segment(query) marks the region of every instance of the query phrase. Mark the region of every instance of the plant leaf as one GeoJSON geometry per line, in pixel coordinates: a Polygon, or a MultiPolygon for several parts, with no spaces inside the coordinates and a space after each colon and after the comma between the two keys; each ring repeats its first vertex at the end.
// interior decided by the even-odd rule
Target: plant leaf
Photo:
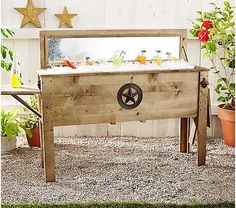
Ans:
{"type": "Polygon", "coordinates": [[[215,43],[211,42],[206,42],[208,43],[205,43],[206,48],[211,51],[214,52],[215,52],[217,48],[215,43]]]}
{"type": "Polygon", "coordinates": [[[224,4],[226,7],[230,7],[230,5],[229,1],[225,1],[224,4]]]}
{"type": "Polygon", "coordinates": [[[231,91],[235,91],[235,83],[230,83],[229,88],[231,91]]]}

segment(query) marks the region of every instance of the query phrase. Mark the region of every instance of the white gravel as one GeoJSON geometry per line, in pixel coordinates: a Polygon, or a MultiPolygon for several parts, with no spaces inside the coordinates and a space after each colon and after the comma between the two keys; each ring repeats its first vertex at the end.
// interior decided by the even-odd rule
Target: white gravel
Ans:
{"type": "Polygon", "coordinates": [[[235,180],[234,179],[234,149],[224,145],[221,139],[212,140],[208,140],[207,165],[199,167],[196,164],[196,145],[191,153],[187,154],[181,154],[178,152],[179,146],[178,138],[149,138],[115,137],[98,138],[94,137],[84,138],[56,138],[56,161],[57,183],[45,183],[40,160],[40,150],[36,148],[30,148],[22,145],[16,150],[1,156],[2,160],[2,203],[52,202],[99,201],[138,200],[152,202],[160,202],[223,201],[234,201],[235,180]]]}

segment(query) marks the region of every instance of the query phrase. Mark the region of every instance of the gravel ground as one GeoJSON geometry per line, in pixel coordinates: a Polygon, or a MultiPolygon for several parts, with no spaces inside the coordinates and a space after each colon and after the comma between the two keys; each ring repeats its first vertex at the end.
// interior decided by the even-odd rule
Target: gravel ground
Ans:
{"type": "Polygon", "coordinates": [[[212,140],[208,140],[207,166],[196,167],[196,145],[191,153],[187,154],[180,154],[178,151],[178,138],[152,138],[118,137],[94,138],[96,137],[84,137],[80,138],[56,138],[56,161],[57,183],[44,183],[43,170],[40,165],[40,150],[36,148],[31,148],[23,146],[7,154],[2,155],[2,203],[11,203],[47,202],[104,201],[131,200],[139,200],[151,202],[178,202],[205,201],[209,202],[224,201],[234,201],[235,180],[234,179],[234,149],[224,145],[221,139],[212,140]]]}

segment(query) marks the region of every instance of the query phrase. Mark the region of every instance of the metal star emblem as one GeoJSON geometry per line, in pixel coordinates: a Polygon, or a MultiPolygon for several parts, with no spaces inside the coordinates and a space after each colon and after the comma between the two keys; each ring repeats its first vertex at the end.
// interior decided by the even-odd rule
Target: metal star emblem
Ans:
{"type": "Polygon", "coordinates": [[[136,96],[138,95],[137,92],[133,93],[132,90],[131,86],[130,88],[129,86],[128,91],[127,93],[123,93],[122,96],[126,97],[125,103],[127,103],[125,104],[129,103],[129,101],[133,102],[134,104],[136,102],[135,99],[136,96]]]}
{"type": "Polygon", "coordinates": [[[128,83],[124,85],[119,89],[119,90],[117,94],[117,100],[121,107],[125,109],[133,109],[137,107],[141,102],[143,97],[143,94],[141,88],[137,85],[133,83],[128,83]]]}
{"type": "Polygon", "coordinates": [[[68,11],[67,7],[65,5],[64,10],[62,14],[55,14],[56,17],[58,17],[60,22],[59,25],[60,29],[63,25],[66,25],[71,28],[73,28],[73,26],[71,20],[73,17],[77,16],[77,14],[69,14],[68,11]]]}
{"type": "Polygon", "coordinates": [[[24,16],[22,21],[21,24],[21,28],[25,26],[29,23],[31,23],[35,25],[36,27],[41,28],[41,24],[38,17],[46,8],[35,8],[33,4],[32,0],[28,0],[26,8],[15,8],[15,10],[16,10],[24,16]]]}

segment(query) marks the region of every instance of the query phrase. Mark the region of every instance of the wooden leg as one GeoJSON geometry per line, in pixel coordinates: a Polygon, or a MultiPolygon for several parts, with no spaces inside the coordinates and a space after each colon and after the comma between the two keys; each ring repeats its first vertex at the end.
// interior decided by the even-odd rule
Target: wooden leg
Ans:
{"type": "MultiPolygon", "coordinates": [[[[203,88],[200,83],[199,88],[199,92],[198,119],[198,158],[197,162],[198,166],[205,165],[206,157],[206,147],[207,129],[207,111],[208,93],[208,88],[203,88]]],[[[207,79],[208,77],[208,76],[207,72],[200,72],[200,81],[204,79],[203,78],[207,79]]]]}
{"type": "Polygon", "coordinates": [[[44,81],[42,83],[42,104],[43,120],[42,118],[43,124],[43,134],[42,138],[43,144],[43,150],[44,168],[46,180],[46,182],[55,182],[55,162],[54,143],[54,139],[53,112],[52,107],[53,105],[51,100],[52,88],[53,90],[52,82],[52,78],[50,77],[45,77],[44,81]]]}
{"type": "Polygon", "coordinates": [[[54,144],[54,139],[53,126],[52,128],[46,127],[44,125],[43,130],[43,142],[44,146],[43,150],[44,156],[44,168],[45,172],[46,182],[55,182],[55,161],[54,144]]]}
{"type": "Polygon", "coordinates": [[[208,95],[207,110],[207,125],[210,129],[212,121],[211,120],[211,104],[210,93],[210,89],[208,89],[208,95]]]}
{"type": "Polygon", "coordinates": [[[189,124],[189,119],[187,118],[181,118],[180,125],[180,152],[182,153],[186,153],[188,148],[187,149],[188,145],[188,135],[189,133],[188,134],[189,129],[188,131],[189,127],[188,128],[189,124]]]}
{"type": "MultiPolygon", "coordinates": [[[[43,169],[44,167],[44,157],[43,148],[44,150],[43,145],[44,147],[43,140],[43,130],[42,121],[42,117],[39,122],[40,138],[41,155],[41,165],[43,169]]],[[[39,95],[38,100],[39,106],[38,106],[40,114],[42,115],[42,99],[41,95],[39,95]]],[[[38,78],[39,80],[39,77],[38,78]]]]}
{"type": "Polygon", "coordinates": [[[42,122],[41,120],[39,124],[40,132],[40,139],[41,153],[41,165],[43,169],[44,167],[44,155],[43,148],[44,150],[43,146],[44,148],[43,139],[43,129],[42,122]]]}
{"type": "Polygon", "coordinates": [[[197,129],[197,117],[194,117],[193,120],[190,130],[189,140],[189,144],[192,145],[194,144],[194,142],[196,135],[197,131],[196,133],[197,129]]]}

